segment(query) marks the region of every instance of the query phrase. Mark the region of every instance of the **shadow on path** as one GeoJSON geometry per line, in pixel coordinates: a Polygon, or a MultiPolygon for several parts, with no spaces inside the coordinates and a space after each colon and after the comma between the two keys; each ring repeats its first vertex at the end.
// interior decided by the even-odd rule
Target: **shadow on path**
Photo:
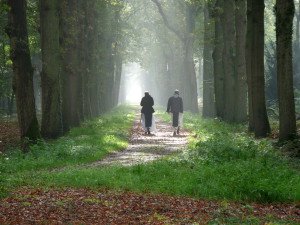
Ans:
{"type": "Polygon", "coordinates": [[[107,157],[100,161],[95,162],[88,165],[89,166],[96,166],[112,164],[127,166],[143,163],[156,160],[165,156],[173,154],[181,151],[187,146],[188,142],[188,137],[189,133],[183,129],[179,135],[173,136],[171,124],[156,118],[156,124],[157,132],[153,134],[149,135],[145,135],[142,127],[139,120],[141,114],[137,113],[134,122],[128,147],[124,150],[110,153],[107,157]]]}

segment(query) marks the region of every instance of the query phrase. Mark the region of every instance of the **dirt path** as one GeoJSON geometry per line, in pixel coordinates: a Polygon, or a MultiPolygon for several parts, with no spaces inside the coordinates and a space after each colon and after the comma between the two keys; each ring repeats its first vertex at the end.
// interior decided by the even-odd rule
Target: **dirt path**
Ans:
{"type": "Polygon", "coordinates": [[[141,114],[137,113],[134,121],[130,139],[129,146],[125,149],[121,151],[115,152],[110,153],[105,159],[89,164],[89,166],[95,166],[112,164],[116,164],[128,166],[132,165],[151,161],[156,160],[165,156],[173,154],[181,151],[187,147],[189,134],[187,130],[182,130],[179,135],[175,136],[172,135],[172,128],[170,124],[161,120],[156,117],[156,122],[157,132],[150,135],[145,135],[142,127],[139,120],[141,114]]]}

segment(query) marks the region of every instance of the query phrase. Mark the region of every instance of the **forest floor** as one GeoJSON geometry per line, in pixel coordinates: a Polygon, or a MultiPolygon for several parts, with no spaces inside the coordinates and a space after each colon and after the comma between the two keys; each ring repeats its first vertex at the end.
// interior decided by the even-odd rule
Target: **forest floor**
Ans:
{"type": "Polygon", "coordinates": [[[19,137],[20,136],[17,119],[16,118],[12,118],[6,117],[0,119],[0,155],[1,157],[1,152],[5,151],[7,148],[11,148],[20,146],[20,142],[19,137]]]}
{"type": "MultiPolygon", "coordinates": [[[[182,197],[176,197],[163,194],[136,193],[125,191],[116,191],[99,189],[51,188],[34,188],[26,186],[17,188],[10,196],[0,200],[0,224],[125,224],[230,224],[300,224],[300,202],[285,204],[236,203],[225,200],[214,201],[182,197]]],[[[91,167],[105,166],[109,164],[119,164],[127,166],[152,161],[183,150],[187,146],[190,133],[185,129],[177,136],[173,137],[170,124],[156,118],[157,132],[150,135],[145,135],[139,121],[139,115],[137,114],[132,130],[129,146],[124,150],[110,154],[103,160],[84,165],[91,167]]],[[[1,129],[1,137],[6,136],[10,129],[15,130],[14,135],[17,131],[15,125],[11,124],[10,128],[1,129]]],[[[15,135],[6,138],[6,142],[13,142],[15,135]]]]}

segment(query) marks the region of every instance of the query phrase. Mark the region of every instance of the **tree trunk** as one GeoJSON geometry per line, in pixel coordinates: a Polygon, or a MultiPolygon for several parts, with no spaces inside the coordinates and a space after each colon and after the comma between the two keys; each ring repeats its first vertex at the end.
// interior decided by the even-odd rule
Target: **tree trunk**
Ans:
{"type": "Polygon", "coordinates": [[[86,88],[85,80],[86,82],[88,75],[89,77],[89,65],[91,62],[87,59],[89,54],[91,51],[91,49],[89,49],[89,44],[87,39],[88,31],[92,25],[93,24],[88,24],[87,19],[89,13],[93,10],[88,8],[88,2],[86,1],[78,1],[77,10],[78,10],[77,19],[78,26],[79,32],[78,48],[79,54],[78,61],[79,59],[78,72],[80,75],[80,79],[81,83],[79,88],[81,89],[81,93],[79,96],[79,100],[78,105],[80,108],[79,112],[80,116],[80,120],[83,120],[87,118],[87,106],[86,97],[87,99],[86,92],[86,88]]]}
{"type": "Polygon", "coordinates": [[[295,37],[294,52],[294,61],[293,59],[294,67],[294,87],[298,90],[300,90],[300,1],[298,1],[298,11],[296,14],[296,28],[295,33],[296,39],[295,37]]]}
{"type": "Polygon", "coordinates": [[[199,64],[198,75],[197,80],[197,84],[198,90],[197,88],[198,97],[202,99],[203,101],[203,57],[201,52],[199,52],[199,56],[198,58],[199,64]]]}
{"type": "Polygon", "coordinates": [[[195,68],[194,61],[194,54],[193,50],[194,46],[194,39],[193,34],[195,31],[195,21],[196,13],[194,9],[194,6],[189,3],[185,3],[186,10],[185,8],[186,14],[186,30],[184,48],[185,55],[184,58],[184,66],[186,75],[184,91],[185,106],[186,110],[189,110],[194,113],[198,113],[199,112],[198,107],[197,84],[195,68]]]}
{"type": "MultiPolygon", "coordinates": [[[[30,142],[35,143],[40,137],[39,127],[36,115],[35,107],[33,83],[33,70],[31,62],[29,47],[27,28],[26,11],[26,0],[8,0],[7,2],[10,7],[8,18],[7,34],[10,36],[10,56],[13,63],[13,70],[14,74],[13,81],[13,87],[16,97],[17,110],[21,136],[22,140],[28,139],[30,142]]],[[[24,141],[23,150],[26,151],[28,146],[24,141]]]]}
{"type": "Polygon", "coordinates": [[[56,138],[62,135],[62,125],[61,106],[60,83],[60,73],[61,69],[59,42],[59,4],[60,0],[41,0],[41,8],[40,12],[41,30],[42,59],[43,66],[41,79],[42,85],[42,118],[41,133],[44,138],[56,138]]]}
{"type": "Polygon", "coordinates": [[[276,36],[277,58],[277,80],[278,86],[279,108],[279,120],[280,124],[279,135],[279,141],[285,141],[296,137],[296,126],[295,105],[293,85],[293,75],[292,52],[293,21],[294,16],[294,12],[295,8],[293,0],[276,0],[275,13],[276,11],[276,36]]]}
{"type": "Polygon", "coordinates": [[[89,62],[86,66],[86,73],[83,78],[84,108],[84,112],[85,118],[94,118],[99,116],[100,112],[98,103],[98,99],[100,96],[98,90],[99,83],[98,72],[98,67],[97,65],[100,61],[98,51],[99,46],[98,45],[98,32],[99,32],[98,28],[99,26],[97,22],[99,18],[99,14],[97,12],[96,1],[87,1],[86,12],[86,22],[87,26],[86,35],[86,48],[84,49],[86,57],[86,62],[89,62]]]}
{"type": "Polygon", "coordinates": [[[252,43],[253,29],[253,18],[252,1],[254,0],[247,0],[247,22],[246,43],[246,71],[247,77],[248,97],[248,109],[249,125],[248,129],[250,132],[254,132],[253,108],[252,104],[253,100],[253,99],[252,92],[253,94],[252,85],[252,76],[251,78],[252,70],[252,49],[253,41],[252,43]]]}
{"type": "Polygon", "coordinates": [[[109,35],[109,37],[107,37],[105,51],[104,49],[105,54],[104,58],[105,58],[104,62],[105,62],[103,75],[101,77],[101,84],[102,84],[100,92],[103,100],[102,102],[103,104],[102,112],[106,112],[112,109],[113,105],[113,101],[114,81],[114,63],[114,58],[112,52],[112,48],[113,40],[112,36],[109,35]]]}
{"type": "Polygon", "coordinates": [[[211,24],[213,24],[213,20],[210,14],[210,8],[209,10],[210,5],[207,3],[205,4],[204,21],[204,38],[203,61],[203,117],[206,118],[214,118],[215,116],[215,110],[214,87],[214,81],[212,53],[213,51],[213,39],[214,35],[212,29],[211,24]]]}
{"type": "MultiPolygon", "coordinates": [[[[114,79],[115,77],[114,86],[114,90],[113,94],[114,94],[113,102],[113,106],[116,106],[118,103],[118,99],[120,91],[121,78],[122,72],[122,59],[121,55],[116,55],[115,66],[115,74],[114,79]]],[[[118,54],[120,54],[119,52],[118,54]]]]}
{"type": "Polygon", "coordinates": [[[61,15],[61,31],[60,35],[62,46],[61,44],[62,60],[62,106],[63,128],[64,132],[68,132],[71,127],[79,126],[82,116],[82,78],[79,72],[79,61],[78,42],[78,38],[80,31],[78,28],[78,13],[77,0],[65,0],[62,2],[61,15]]]}
{"type": "Polygon", "coordinates": [[[121,54],[120,45],[119,47],[121,41],[120,38],[120,21],[121,23],[120,11],[116,11],[114,14],[115,24],[116,27],[114,45],[113,49],[114,61],[114,81],[113,92],[112,105],[113,107],[117,105],[118,104],[118,100],[120,88],[121,81],[122,67],[122,63],[123,63],[121,54]]]}
{"type": "Polygon", "coordinates": [[[216,116],[220,118],[224,119],[224,105],[225,101],[224,84],[224,80],[223,59],[223,47],[224,49],[223,40],[223,33],[221,20],[223,11],[223,0],[217,0],[215,4],[215,38],[213,55],[214,71],[214,84],[215,92],[216,112],[216,116]]]}
{"type": "Polygon", "coordinates": [[[235,65],[235,23],[234,25],[235,4],[234,0],[225,0],[224,3],[224,11],[222,20],[223,22],[223,27],[227,29],[223,29],[223,34],[224,46],[223,53],[224,79],[224,90],[225,94],[224,109],[224,121],[232,123],[236,122],[235,121],[235,112],[236,104],[235,100],[236,96],[236,88],[235,65]]]}
{"type": "Polygon", "coordinates": [[[253,124],[254,132],[256,137],[266,137],[269,132],[270,134],[270,127],[266,109],[265,97],[265,93],[264,91],[265,87],[264,72],[264,0],[252,0],[252,19],[252,23],[253,29],[251,33],[251,47],[250,52],[251,56],[251,82],[249,92],[251,89],[252,102],[253,124]]]}
{"type": "Polygon", "coordinates": [[[235,103],[236,101],[235,108],[235,123],[241,123],[247,121],[247,94],[246,71],[246,51],[245,53],[246,43],[246,0],[236,0],[236,8],[235,12],[236,16],[235,20],[236,32],[236,62],[235,60],[236,68],[236,92],[235,96],[236,98],[235,103]]]}

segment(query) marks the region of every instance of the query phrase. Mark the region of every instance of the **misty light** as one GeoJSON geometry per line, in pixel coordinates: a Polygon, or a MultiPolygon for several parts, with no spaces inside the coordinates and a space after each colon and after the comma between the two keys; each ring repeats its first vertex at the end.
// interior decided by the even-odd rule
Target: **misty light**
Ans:
{"type": "Polygon", "coordinates": [[[143,96],[143,91],[141,87],[141,75],[143,71],[138,63],[129,63],[124,66],[124,71],[122,75],[123,79],[122,80],[122,84],[120,85],[124,85],[124,88],[125,102],[131,104],[140,104],[141,99],[143,96]]]}

